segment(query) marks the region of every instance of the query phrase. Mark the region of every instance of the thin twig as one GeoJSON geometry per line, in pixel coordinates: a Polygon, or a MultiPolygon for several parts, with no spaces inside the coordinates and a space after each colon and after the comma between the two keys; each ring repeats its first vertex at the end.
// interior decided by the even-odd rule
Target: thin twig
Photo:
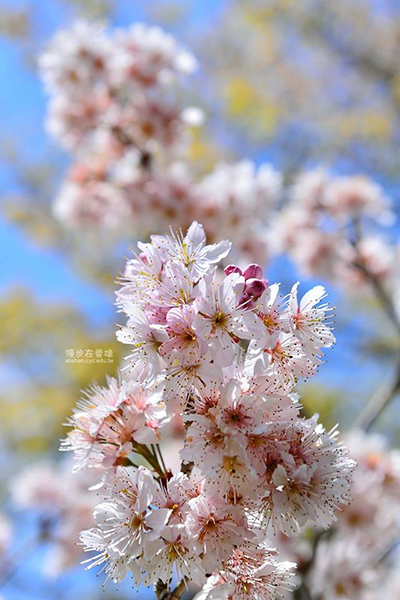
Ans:
{"type": "Polygon", "coordinates": [[[136,453],[144,457],[153,469],[161,479],[164,479],[166,475],[159,463],[158,458],[147,446],[143,444],[135,443],[134,448],[133,448],[136,453]]]}
{"type": "Polygon", "coordinates": [[[169,600],[170,596],[169,584],[166,583],[160,580],[159,579],[155,585],[154,584],[154,589],[156,596],[158,600],[169,600]]]}
{"type": "Polygon", "coordinates": [[[380,415],[400,390],[400,359],[397,365],[394,378],[393,376],[389,381],[384,383],[370,399],[358,416],[354,424],[355,427],[361,428],[367,431],[370,429],[380,415]]]}
{"type": "Polygon", "coordinates": [[[158,600],[180,600],[182,595],[187,589],[187,579],[185,576],[176,587],[174,590],[170,591],[168,583],[163,582],[160,580],[155,584],[154,589],[158,600]]]}
{"type": "Polygon", "coordinates": [[[314,564],[315,560],[316,552],[319,544],[323,538],[331,537],[334,530],[332,528],[328,530],[324,529],[317,531],[314,537],[312,544],[311,555],[308,561],[307,561],[297,570],[301,576],[301,582],[299,586],[294,590],[293,594],[294,600],[313,600],[309,589],[306,583],[306,579],[314,564]]]}
{"type": "Polygon", "coordinates": [[[376,296],[380,302],[383,309],[386,314],[400,335],[400,322],[391,300],[389,296],[379,280],[374,274],[370,272],[368,268],[359,260],[353,263],[356,268],[362,273],[370,284],[374,291],[376,296]]]}
{"type": "MultiPolygon", "coordinates": [[[[400,360],[398,360],[394,378],[389,381],[384,383],[371,398],[359,415],[354,425],[368,431],[372,426],[380,415],[390,403],[400,389],[400,360]]],[[[400,320],[392,301],[379,279],[368,269],[363,260],[358,247],[360,237],[359,232],[356,235],[356,241],[353,241],[353,246],[357,254],[357,258],[353,264],[361,273],[370,284],[383,310],[392,324],[395,328],[400,337],[400,320]]],[[[357,223],[355,223],[355,231],[358,232],[357,223]]]]}
{"type": "Polygon", "coordinates": [[[168,470],[167,470],[164,459],[162,454],[160,445],[157,445],[156,447],[158,451],[159,456],[161,463],[162,466],[165,472],[167,473],[168,470]]]}
{"type": "Polygon", "coordinates": [[[180,599],[182,595],[187,589],[187,580],[188,579],[184,578],[182,580],[172,592],[170,598],[170,600],[180,600],[180,599]]]}

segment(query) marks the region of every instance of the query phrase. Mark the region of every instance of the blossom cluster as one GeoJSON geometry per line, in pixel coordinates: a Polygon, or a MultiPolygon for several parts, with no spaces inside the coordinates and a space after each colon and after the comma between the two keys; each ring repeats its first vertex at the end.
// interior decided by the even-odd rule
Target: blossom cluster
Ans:
{"type": "Polygon", "coordinates": [[[325,301],[325,289],[318,285],[299,299],[297,282],[285,299],[279,295],[279,284],[271,284],[264,278],[262,268],[253,262],[244,269],[232,264],[219,268],[232,247],[228,241],[207,245],[203,227],[194,221],[185,235],[180,232],[162,236],[153,234],[149,243],[138,242],[138,253],[127,262],[116,301],[128,320],[117,333],[118,339],[132,349],[119,382],[110,378],[107,387],[92,386],[71,417],[72,428],[61,448],[74,451],[75,470],[89,469],[97,473],[103,498],[94,511],[96,526],[80,534],[86,551],[96,551],[88,566],[102,565],[108,579],[118,582],[129,572],[138,584],[170,584],[172,578],[204,587],[202,594],[224,598],[274,598],[277,590],[290,587],[289,577],[293,564],[279,560],[271,542],[280,535],[296,536],[308,525],[327,527],[336,519],[336,511],[348,503],[353,462],[338,438],[337,429],[327,432],[315,417],[307,419],[300,416],[300,404],[295,388],[297,381],[315,374],[321,362],[323,350],[332,346],[331,309],[325,301]],[[172,473],[163,460],[161,438],[173,419],[181,419],[183,434],[180,471],[172,473]]]}
{"type": "Polygon", "coordinates": [[[351,487],[352,503],[339,514],[335,529],[335,535],[322,543],[318,550],[310,577],[311,589],[316,596],[321,595],[329,600],[338,600],[345,597],[354,600],[373,600],[386,593],[388,597],[397,597],[390,589],[396,584],[396,567],[391,556],[388,564],[383,559],[389,555],[398,542],[400,531],[399,523],[400,503],[400,453],[396,450],[389,450],[385,438],[376,434],[367,434],[355,429],[345,437],[351,455],[357,462],[351,487]]]}
{"type": "Polygon", "coordinates": [[[56,34],[50,46],[40,59],[42,76],[50,95],[48,129],[62,145],[74,153],[76,160],[56,202],[55,211],[65,221],[78,225],[98,224],[112,227],[134,218],[135,204],[139,211],[147,185],[153,188],[150,164],[152,155],[162,149],[170,153],[184,142],[186,112],[179,105],[172,92],[173,88],[180,76],[195,71],[196,61],[193,56],[179,47],[173,39],[158,28],[137,24],[126,30],[118,30],[110,37],[102,26],[78,20],[70,31],[62,30],[56,34]]]}
{"type": "Polygon", "coordinates": [[[133,381],[123,381],[120,386],[114,378],[108,378],[108,387],[101,387],[95,384],[88,390],[86,396],[79,403],[68,423],[72,427],[67,437],[61,444],[61,450],[73,450],[76,461],[72,471],[79,471],[86,468],[101,469],[124,464],[125,460],[134,450],[137,445],[158,443],[160,439],[159,429],[167,420],[165,406],[161,399],[161,392],[151,393],[133,381]]]}
{"type": "MultiPolygon", "coordinates": [[[[296,385],[317,373],[326,348],[333,346],[332,313],[321,285],[300,296],[298,282],[284,298],[279,283],[267,282],[262,267],[270,254],[287,253],[307,276],[327,277],[355,289],[369,279],[384,297],[386,284],[396,285],[396,250],[383,233],[394,221],[393,207],[379,185],[364,176],[337,176],[320,169],[300,174],[288,189],[283,189],[283,176],[269,165],[243,160],[235,164],[218,163],[210,173],[193,173],[188,161],[192,127],[202,125],[203,112],[185,101],[184,77],[196,71],[198,61],[160,28],[140,24],[109,32],[101,25],[79,21],[68,31],[59,31],[39,62],[49,96],[48,130],[74,160],[53,207],[57,218],[73,228],[114,231],[119,243],[123,232],[146,239],[125,266],[116,300],[125,321],[116,335],[130,350],[118,379],[108,378],[106,386],[92,385],[84,394],[67,423],[70,429],[60,448],[74,453],[73,465],[30,467],[14,479],[11,492],[17,505],[38,511],[42,541],[50,542],[52,550],[46,569],[54,575],[78,561],[82,550],[74,544],[79,535],[85,551],[94,555],[85,562],[89,568],[100,566],[108,583],[132,576],[137,586],[199,587],[198,600],[274,600],[278,592],[286,598],[296,584],[295,568],[313,597],[331,600],[376,600],[378,596],[398,597],[400,584],[394,568],[389,578],[385,563],[399,537],[400,462],[398,452],[389,451],[380,438],[356,431],[346,437],[351,459],[336,430],[326,431],[316,416],[303,418],[296,385]],[[244,267],[243,256],[255,261],[244,267]],[[170,235],[151,235],[165,231],[170,226],[170,235]],[[228,255],[232,249],[234,264],[229,264],[228,255]],[[319,532],[311,537],[309,527],[319,532]]],[[[0,518],[0,553],[6,555],[12,534],[8,522],[0,518]]],[[[394,295],[400,315],[400,292],[394,295]]]]}
{"type": "Polygon", "coordinates": [[[44,81],[51,95],[48,125],[50,130],[66,148],[75,149],[82,145],[90,145],[92,150],[100,143],[100,149],[111,155],[118,155],[125,150],[125,135],[130,146],[139,148],[143,152],[152,150],[159,144],[173,146],[179,139],[180,128],[184,119],[180,107],[167,104],[167,92],[172,83],[182,74],[194,72],[197,62],[192,55],[179,47],[174,40],[159,28],[136,24],[126,30],[117,30],[112,37],[108,36],[103,27],[80,20],[76,22],[70,31],[61,31],[56,34],[49,49],[41,56],[40,64],[44,81]],[[125,103],[123,95],[128,97],[125,103]]]}
{"type": "Polygon", "coordinates": [[[304,275],[329,277],[348,286],[365,282],[365,269],[379,281],[384,283],[393,273],[395,262],[395,252],[389,238],[382,233],[383,229],[393,224],[395,219],[390,202],[379,185],[365,176],[334,176],[321,169],[317,169],[299,175],[289,191],[287,202],[274,221],[271,228],[276,251],[284,252],[291,256],[304,275]]]}
{"type": "Polygon", "coordinates": [[[233,164],[216,164],[212,172],[205,174],[193,173],[190,163],[191,128],[203,122],[203,111],[180,100],[184,77],[196,71],[198,61],[160,28],[139,24],[109,32],[99,24],[77,21],[71,29],[58,32],[40,61],[42,77],[50,94],[48,128],[58,141],[72,153],[74,162],[54,204],[55,215],[65,224],[78,230],[102,228],[113,232],[118,237],[121,233],[138,236],[161,233],[169,227],[186,229],[194,219],[202,223],[211,242],[225,237],[232,240],[238,257],[247,256],[265,265],[267,258],[279,252],[287,253],[306,275],[329,277],[348,286],[358,285],[366,280],[365,270],[380,282],[393,278],[397,252],[383,230],[394,218],[390,202],[379,185],[364,176],[335,176],[322,169],[300,173],[288,189],[283,189],[283,175],[267,164],[257,166],[249,159],[233,164]]]}
{"type": "Polygon", "coordinates": [[[337,514],[337,520],[329,531],[318,530],[313,536],[307,528],[296,538],[279,535],[276,544],[282,557],[297,564],[296,580],[306,588],[311,598],[322,598],[329,600],[376,600],[380,597],[396,598],[399,590],[398,572],[399,556],[397,551],[400,534],[399,520],[400,510],[399,494],[400,476],[400,455],[398,450],[389,449],[386,439],[381,434],[369,433],[354,427],[344,437],[344,441],[349,450],[350,457],[356,460],[357,465],[353,473],[350,491],[352,501],[337,514]]]}
{"type": "Polygon", "coordinates": [[[188,153],[191,129],[204,121],[202,111],[196,107],[181,105],[176,92],[183,76],[193,73],[197,67],[196,59],[159,28],[138,24],[109,33],[98,24],[79,21],[71,29],[58,32],[40,60],[42,77],[50,95],[48,122],[48,130],[73,156],[74,162],[59,192],[54,208],[56,216],[67,225],[80,229],[101,227],[106,230],[139,235],[165,231],[169,226],[187,228],[195,218],[203,223],[210,238],[217,239],[227,235],[234,240],[238,248],[257,259],[264,260],[267,250],[259,223],[265,222],[281,192],[281,176],[266,163],[257,170],[251,161],[243,161],[233,165],[221,164],[200,180],[192,174],[188,164],[188,153]]]}

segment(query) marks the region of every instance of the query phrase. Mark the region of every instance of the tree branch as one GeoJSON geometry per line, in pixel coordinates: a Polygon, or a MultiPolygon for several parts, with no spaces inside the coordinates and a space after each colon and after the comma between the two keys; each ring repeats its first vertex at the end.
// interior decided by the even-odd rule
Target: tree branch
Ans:
{"type": "Polygon", "coordinates": [[[400,361],[399,359],[396,370],[395,375],[390,381],[383,384],[370,399],[361,412],[355,422],[354,425],[367,431],[370,429],[380,415],[400,390],[400,361]]]}
{"type": "Polygon", "coordinates": [[[362,273],[373,289],[378,300],[380,301],[382,308],[391,322],[395,327],[400,336],[400,321],[394,308],[391,300],[389,296],[379,280],[363,263],[360,256],[358,260],[354,261],[353,265],[362,273]]]}
{"type": "MultiPolygon", "coordinates": [[[[400,390],[400,357],[398,360],[394,378],[392,377],[389,382],[385,382],[370,399],[361,412],[355,422],[355,426],[368,431],[379,416],[390,403],[395,396],[400,390]]],[[[392,324],[395,328],[400,338],[400,321],[391,299],[380,281],[368,268],[365,264],[359,251],[358,246],[359,235],[357,241],[352,244],[357,254],[357,258],[353,264],[361,273],[370,284],[383,310],[392,324]]]]}

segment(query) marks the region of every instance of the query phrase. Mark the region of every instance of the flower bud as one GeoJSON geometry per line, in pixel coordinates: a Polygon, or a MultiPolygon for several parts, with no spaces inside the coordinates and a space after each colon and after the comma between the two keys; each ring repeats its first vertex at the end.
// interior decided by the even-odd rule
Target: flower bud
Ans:
{"type": "Polygon", "coordinates": [[[232,273],[238,273],[239,275],[243,275],[242,271],[238,266],[234,265],[228,265],[224,270],[225,274],[228,275],[232,273]]]}
{"type": "Polygon", "coordinates": [[[267,288],[267,284],[265,280],[257,279],[251,278],[253,279],[247,279],[246,283],[245,292],[247,294],[253,298],[259,298],[267,288]]]}
{"type": "Polygon", "coordinates": [[[243,274],[246,280],[249,279],[258,279],[258,280],[262,278],[263,274],[262,268],[259,265],[255,264],[252,264],[248,265],[243,274]]]}

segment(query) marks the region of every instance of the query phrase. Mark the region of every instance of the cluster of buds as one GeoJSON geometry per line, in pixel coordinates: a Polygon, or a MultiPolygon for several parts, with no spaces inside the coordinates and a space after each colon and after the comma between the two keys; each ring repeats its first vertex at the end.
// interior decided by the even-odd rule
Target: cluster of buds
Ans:
{"type": "Polygon", "coordinates": [[[259,299],[268,286],[268,281],[263,278],[263,272],[261,267],[256,264],[250,264],[243,272],[237,265],[230,265],[225,268],[225,274],[228,275],[232,273],[237,273],[243,277],[245,283],[242,295],[240,299],[240,303],[249,307],[250,305],[254,306],[253,300],[259,299]]]}
{"type": "Polygon", "coordinates": [[[70,420],[72,427],[62,447],[74,451],[76,470],[92,469],[101,481],[103,500],[94,510],[95,527],[80,534],[86,550],[97,552],[88,566],[101,565],[109,578],[118,583],[129,572],[138,584],[170,586],[174,578],[184,586],[191,582],[204,588],[201,597],[273,599],[277,591],[290,587],[291,562],[280,562],[271,542],[277,535],[296,536],[309,524],[329,528],[339,507],[348,504],[351,475],[355,462],[349,459],[335,429],[327,432],[316,420],[301,418],[296,382],[314,374],[321,362],[323,349],[332,346],[334,339],[330,324],[331,310],[323,300],[327,294],[319,285],[298,300],[298,283],[284,300],[279,296],[279,284],[268,284],[259,265],[252,264],[243,270],[231,264],[224,270],[218,268],[230,251],[230,241],[207,245],[203,227],[194,221],[186,234],[153,235],[150,243],[138,243],[139,254],[128,260],[117,297],[119,307],[129,320],[117,333],[118,339],[132,348],[120,381],[109,380],[107,388],[91,387],[70,420]],[[183,435],[180,471],[172,473],[163,459],[163,433],[172,419],[181,419],[183,435]]]}

